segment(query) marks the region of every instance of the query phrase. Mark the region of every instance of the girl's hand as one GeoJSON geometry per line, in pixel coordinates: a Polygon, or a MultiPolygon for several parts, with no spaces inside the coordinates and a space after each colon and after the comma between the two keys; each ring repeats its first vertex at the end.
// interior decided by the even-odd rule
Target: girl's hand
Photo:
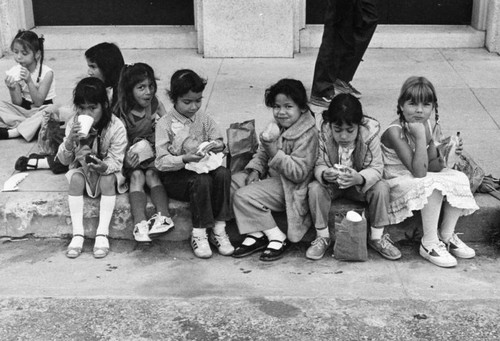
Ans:
{"type": "Polygon", "coordinates": [[[423,123],[419,122],[410,122],[406,124],[408,125],[407,126],[409,133],[415,140],[420,139],[425,139],[426,137],[425,125],[423,123]]]}
{"type": "Polygon", "coordinates": [[[90,170],[95,171],[101,174],[103,174],[107,171],[108,167],[108,165],[101,160],[91,155],[92,158],[94,159],[95,163],[89,163],[87,164],[90,170]]]}
{"type": "Polygon", "coordinates": [[[256,170],[252,170],[248,175],[246,179],[245,180],[245,185],[248,185],[252,183],[260,180],[260,176],[258,171],[256,170]]]}
{"type": "Polygon", "coordinates": [[[338,170],[332,167],[333,168],[329,168],[324,171],[323,170],[322,176],[324,181],[329,183],[333,183],[336,182],[339,176],[339,174],[338,170]]]}
{"type": "Polygon", "coordinates": [[[340,173],[337,181],[340,189],[343,189],[358,185],[361,185],[363,182],[363,178],[355,169],[348,167],[347,166],[346,171],[347,172],[342,172],[340,173]]]}
{"type": "Polygon", "coordinates": [[[185,164],[189,163],[190,162],[198,162],[206,156],[204,155],[199,155],[195,150],[194,152],[190,152],[186,154],[183,155],[182,160],[185,164]]]}
{"type": "Polygon", "coordinates": [[[211,146],[207,149],[209,150],[205,150],[205,153],[207,153],[210,151],[214,153],[218,153],[223,151],[225,146],[224,145],[223,141],[219,140],[215,140],[211,141],[211,146]]]}
{"type": "Polygon", "coordinates": [[[20,79],[25,81],[27,84],[30,80],[31,82],[30,72],[27,68],[21,66],[20,71],[20,79]]]}
{"type": "Polygon", "coordinates": [[[128,168],[135,168],[140,164],[139,159],[139,157],[137,153],[131,152],[130,151],[126,154],[125,158],[124,163],[125,161],[125,166],[128,168]]]}
{"type": "Polygon", "coordinates": [[[66,144],[65,146],[67,150],[71,150],[73,149],[73,145],[82,137],[80,133],[81,128],[81,124],[79,121],[75,120],[71,129],[66,139],[66,144]]]}
{"type": "Polygon", "coordinates": [[[275,156],[278,151],[278,140],[270,141],[264,140],[261,133],[259,136],[260,143],[268,155],[271,160],[274,156],[275,156]]]}
{"type": "Polygon", "coordinates": [[[79,148],[78,149],[75,154],[75,157],[80,163],[85,162],[86,156],[92,152],[89,146],[85,145],[84,145],[79,148]]]}
{"type": "Polygon", "coordinates": [[[15,90],[17,88],[18,84],[17,80],[16,82],[14,78],[15,77],[10,76],[6,76],[5,81],[5,83],[9,90],[15,90]]]}

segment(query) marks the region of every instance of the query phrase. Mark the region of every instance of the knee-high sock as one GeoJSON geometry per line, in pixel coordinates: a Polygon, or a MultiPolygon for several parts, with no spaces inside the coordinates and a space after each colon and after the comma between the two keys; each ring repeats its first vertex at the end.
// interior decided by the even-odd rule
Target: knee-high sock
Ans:
{"type": "Polygon", "coordinates": [[[106,196],[102,195],[100,201],[99,224],[95,235],[99,234],[108,235],[109,233],[109,225],[111,220],[115,205],[116,199],[116,195],[110,196],[106,196]]]}
{"type": "Polygon", "coordinates": [[[83,218],[83,211],[84,201],[83,196],[70,196],[69,194],[68,199],[69,207],[71,218],[72,225],[73,229],[73,235],[77,234],[84,235],[83,218]]]}
{"type": "Polygon", "coordinates": [[[432,194],[428,198],[428,202],[421,211],[422,220],[423,228],[423,235],[421,243],[426,247],[439,243],[439,238],[437,233],[439,216],[442,204],[443,197],[440,191],[434,190],[432,194]]]}
{"type": "Polygon", "coordinates": [[[151,199],[153,203],[155,206],[157,212],[161,213],[161,215],[165,216],[170,217],[170,214],[168,206],[168,199],[166,191],[164,186],[162,185],[157,185],[159,186],[152,187],[150,190],[151,199]]]}
{"type": "MultiPolygon", "coordinates": [[[[134,222],[134,225],[146,219],[146,212],[147,198],[145,193],[139,191],[129,192],[129,198],[131,210],[134,222]]],[[[102,198],[101,201],[102,203],[102,198]]]]}

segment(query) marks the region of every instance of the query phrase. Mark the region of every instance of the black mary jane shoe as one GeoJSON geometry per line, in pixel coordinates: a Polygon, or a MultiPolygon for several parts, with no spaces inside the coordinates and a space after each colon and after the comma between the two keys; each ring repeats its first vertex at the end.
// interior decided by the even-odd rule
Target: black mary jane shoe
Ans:
{"type": "Polygon", "coordinates": [[[283,241],[277,240],[273,240],[269,241],[269,243],[273,242],[280,243],[282,244],[280,248],[278,249],[274,249],[267,247],[261,255],[259,259],[262,261],[273,261],[278,260],[282,258],[285,252],[288,248],[289,248],[290,244],[286,239],[283,241]]]}
{"type": "Polygon", "coordinates": [[[244,239],[249,238],[256,240],[254,241],[256,242],[251,245],[247,246],[242,244],[236,248],[232,255],[232,257],[236,258],[240,258],[248,256],[258,251],[265,249],[268,244],[267,239],[265,236],[258,238],[251,235],[247,235],[244,239]]]}

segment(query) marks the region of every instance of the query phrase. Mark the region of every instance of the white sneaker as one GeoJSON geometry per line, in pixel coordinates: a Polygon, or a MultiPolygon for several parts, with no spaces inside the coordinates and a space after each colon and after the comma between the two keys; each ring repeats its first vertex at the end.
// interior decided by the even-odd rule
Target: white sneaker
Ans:
{"type": "Polygon", "coordinates": [[[212,231],[209,236],[209,241],[215,246],[216,246],[220,254],[224,256],[228,256],[232,255],[235,249],[232,245],[227,234],[225,232],[221,235],[216,234],[212,231]]]}
{"type": "Polygon", "coordinates": [[[454,233],[448,242],[444,241],[443,241],[447,247],[449,252],[455,256],[460,258],[464,258],[466,259],[475,257],[475,251],[464,243],[465,242],[461,241],[456,233],[454,233]]]}
{"type": "Polygon", "coordinates": [[[152,241],[148,235],[149,231],[149,225],[147,221],[143,220],[135,225],[133,232],[134,237],[136,241],[141,242],[150,242],[152,241]]]}
{"type": "Polygon", "coordinates": [[[448,251],[444,243],[440,242],[426,249],[421,243],[419,252],[422,257],[428,260],[432,263],[438,266],[443,267],[453,267],[457,265],[457,261],[448,251]]]}
{"type": "Polygon", "coordinates": [[[200,258],[209,258],[212,256],[212,252],[206,235],[202,236],[196,236],[192,235],[191,238],[191,244],[193,251],[195,255],[196,256],[200,258]]]}
{"type": "Polygon", "coordinates": [[[158,236],[167,232],[174,227],[174,224],[171,218],[171,217],[162,216],[161,213],[158,213],[154,215],[148,220],[149,227],[150,225],[151,227],[149,231],[149,236],[153,238],[158,236]]]}

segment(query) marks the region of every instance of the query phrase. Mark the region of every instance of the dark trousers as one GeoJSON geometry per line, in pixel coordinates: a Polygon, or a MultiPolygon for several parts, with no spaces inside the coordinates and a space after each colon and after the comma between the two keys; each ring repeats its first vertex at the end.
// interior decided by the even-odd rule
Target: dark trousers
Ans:
{"type": "Polygon", "coordinates": [[[346,82],[350,82],[353,78],[356,71],[369,44],[377,26],[378,18],[376,7],[376,0],[328,0],[328,4],[325,16],[324,29],[322,41],[316,61],[312,89],[311,94],[315,96],[323,96],[333,94],[333,83],[337,78],[346,82]]]}
{"type": "Polygon", "coordinates": [[[220,167],[208,173],[200,174],[184,169],[178,171],[166,172],[161,172],[160,176],[169,198],[189,202],[192,215],[193,228],[213,228],[216,221],[226,221],[231,219],[230,200],[230,193],[231,175],[229,170],[223,167],[220,167]]]}

